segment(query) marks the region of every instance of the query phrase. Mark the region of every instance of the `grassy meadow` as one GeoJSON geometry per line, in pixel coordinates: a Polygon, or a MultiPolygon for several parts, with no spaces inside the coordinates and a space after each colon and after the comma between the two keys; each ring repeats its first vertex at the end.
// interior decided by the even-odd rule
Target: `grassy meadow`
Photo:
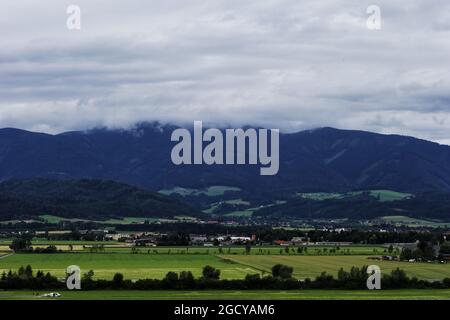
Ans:
{"type": "Polygon", "coordinates": [[[214,255],[152,254],[142,254],[100,253],[60,253],[58,254],[16,254],[0,260],[0,272],[11,269],[17,269],[23,266],[30,264],[34,270],[42,270],[50,272],[56,276],[61,277],[65,276],[65,269],[70,265],[78,265],[84,273],[92,269],[95,273],[95,278],[100,279],[111,279],[115,273],[119,272],[123,274],[126,279],[159,278],[163,278],[168,271],[180,272],[184,270],[191,270],[196,277],[201,276],[202,268],[206,265],[210,265],[220,269],[223,278],[229,279],[242,278],[249,273],[258,273],[257,269],[235,263],[230,263],[214,255]]]}
{"type": "Polygon", "coordinates": [[[430,280],[440,280],[446,277],[450,277],[450,264],[428,263],[413,263],[393,261],[381,261],[368,259],[372,256],[362,255],[318,255],[252,254],[248,255],[242,254],[184,253],[173,248],[170,254],[161,252],[157,253],[150,252],[132,253],[126,249],[122,252],[86,253],[88,252],[45,254],[14,254],[0,259],[0,272],[12,269],[16,270],[22,266],[31,265],[34,270],[42,270],[63,278],[68,265],[78,265],[85,272],[94,270],[96,279],[111,279],[115,273],[119,272],[123,274],[126,279],[163,278],[168,271],[180,272],[186,270],[192,271],[195,277],[200,277],[204,265],[210,265],[221,270],[221,279],[242,279],[248,274],[270,274],[272,266],[279,263],[294,267],[294,276],[299,279],[313,278],[324,271],[335,276],[341,267],[348,271],[353,265],[359,267],[372,264],[378,265],[386,273],[396,268],[401,268],[411,277],[430,280]]]}
{"type": "Polygon", "coordinates": [[[298,193],[297,195],[304,198],[321,201],[325,200],[334,199],[344,199],[342,198],[357,196],[367,192],[372,196],[378,199],[379,201],[384,202],[402,200],[412,197],[412,194],[407,193],[403,193],[389,190],[368,190],[364,191],[356,191],[344,193],[327,193],[323,192],[313,193],[298,193]]]}
{"type": "Polygon", "coordinates": [[[242,265],[250,266],[262,272],[269,273],[272,267],[276,262],[294,267],[294,277],[299,279],[314,278],[324,271],[335,276],[341,267],[348,271],[353,266],[361,267],[365,265],[377,265],[381,268],[382,272],[388,273],[397,268],[404,269],[408,276],[429,280],[441,280],[446,277],[450,277],[450,264],[428,263],[413,263],[393,261],[378,261],[370,260],[368,256],[359,256],[355,255],[351,256],[282,256],[275,257],[267,256],[258,256],[254,257],[245,255],[233,256],[226,255],[224,257],[242,265]]]}

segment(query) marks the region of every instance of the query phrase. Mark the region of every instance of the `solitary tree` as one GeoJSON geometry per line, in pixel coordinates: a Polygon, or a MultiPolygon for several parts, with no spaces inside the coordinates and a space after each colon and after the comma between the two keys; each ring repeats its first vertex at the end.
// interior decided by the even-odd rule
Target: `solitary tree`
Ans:
{"type": "Polygon", "coordinates": [[[204,279],[213,280],[219,280],[220,278],[220,270],[215,268],[208,265],[203,268],[203,272],[202,272],[204,279]]]}
{"type": "Polygon", "coordinates": [[[245,246],[245,252],[247,255],[250,254],[251,250],[251,245],[248,241],[245,246]]]}
{"type": "Polygon", "coordinates": [[[391,254],[392,253],[394,249],[392,245],[393,244],[391,244],[388,249],[388,252],[391,254]]]}
{"type": "Polygon", "coordinates": [[[272,267],[272,276],[276,278],[285,279],[292,279],[293,269],[292,267],[280,264],[278,264],[272,267]]]}
{"type": "Polygon", "coordinates": [[[174,287],[178,281],[179,278],[177,273],[173,272],[168,272],[165,277],[163,281],[164,281],[164,283],[170,287],[174,287]]]}
{"type": "Polygon", "coordinates": [[[179,280],[182,282],[187,283],[193,283],[194,281],[194,277],[191,271],[182,271],[179,276],[179,280]]]}
{"type": "Polygon", "coordinates": [[[14,252],[28,251],[32,250],[31,245],[32,245],[31,240],[31,236],[27,235],[22,235],[14,239],[11,244],[10,247],[14,252]]]}
{"type": "Polygon", "coordinates": [[[33,276],[33,271],[31,266],[29,265],[27,265],[25,269],[25,275],[27,279],[31,279],[33,276]]]}
{"type": "Polygon", "coordinates": [[[124,279],[123,274],[119,273],[116,273],[113,278],[113,284],[115,288],[121,288],[123,285],[124,279]]]}

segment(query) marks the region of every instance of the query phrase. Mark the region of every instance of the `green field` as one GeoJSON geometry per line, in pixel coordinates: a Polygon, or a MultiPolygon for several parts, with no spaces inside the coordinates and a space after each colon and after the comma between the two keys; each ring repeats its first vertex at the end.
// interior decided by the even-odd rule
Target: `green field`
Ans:
{"type": "Polygon", "coordinates": [[[250,204],[250,202],[242,200],[243,199],[231,199],[233,200],[228,200],[220,202],[212,203],[209,207],[208,209],[203,210],[203,212],[209,214],[213,214],[216,209],[220,207],[221,204],[226,204],[238,206],[237,205],[245,206],[249,206],[250,204]]]}
{"type": "MultiPolygon", "coordinates": [[[[83,241],[85,240],[80,241],[60,240],[49,240],[41,238],[33,238],[32,243],[34,245],[67,245],[71,244],[76,245],[114,245],[120,243],[116,241],[83,241]]],[[[2,239],[1,241],[0,239],[0,246],[8,246],[12,243],[11,239],[6,240],[2,239]]]]}
{"type": "Polygon", "coordinates": [[[227,191],[234,192],[238,192],[242,190],[236,187],[228,186],[211,186],[204,189],[194,189],[179,187],[175,187],[171,189],[166,189],[158,191],[163,194],[168,195],[177,194],[183,196],[193,196],[204,195],[212,197],[217,196],[223,196],[227,191]]]}
{"type": "MultiPolygon", "coordinates": [[[[33,248],[39,247],[43,248],[52,245],[56,246],[58,250],[69,251],[69,244],[73,247],[70,251],[87,252],[91,252],[90,248],[95,245],[103,245],[103,252],[112,253],[132,253],[132,250],[135,250],[140,253],[165,254],[171,253],[202,254],[244,254],[246,249],[242,246],[222,247],[222,253],[218,247],[193,246],[189,247],[137,247],[134,249],[132,245],[128,243],[121,243],[113,241],[96,242],[92,241],[49,241],[43,240],[41,241],[33,241],[33,248]]],[[[379,246],[350,246],[342,248],[333,255],[367,255],[382,254],[386,248],[379,246]]],[[[284,248],[279,246],[272,246],[268,247],[253,247],[250,254],[255,254],[259,255],[263,254],[272,255],[286,254],[284,248]]],[[[301,253],[304,255],[313,255],[324,254],[329,255],[324,250],[328,252],[335,248],[330,246],[317,246],[313,247],[309,247],[307,253],[301,253]]],[[[4,242],[0,244],[0,252],[12,251],[9,249],[10,242],[4,242]]],[[[297,254],[296,248],[290,248],[289,254],[297,254]]]]}
{"type": "Polygon", "coordinates": [[[435,280],[441,280],[446,277],[450,277],[450,264],[428,263],[414,263],[391,261],[377,261],[371,260],[366,256],[280,256],[276,257],[268,256],[256,256],[256,257],[241,255],[237,255],[224,257],[241,264],[269,273],[272,267],[276,262],[294,267],[294,277],[299,279],[312,278],[318,275],[323,271],[336,276],[338,271],[341,267],[348,271],[353,266],[361,267],[365,265],[378,265],[384,273],[388,273],[394,269],[399,268],[403,269],[411,277],[416,277],[420,279],[435,280]]]}
{"type": "MultiPolygon", "coordinates": [[[[73,245],[74,251],[79,251],[90,252],[89,247],[96,245],[104,245],[104,252],[112,253],[116,252],[123,253],[131,253],[132,249],[132,244],[115,241],[78,241],[56,240],[48,240],[41,238],[34,238],[32,241],[33,247],[45,247],[51,245],[55,245],[58,249],[67,250],[69,245],[73,245]]],[[[219,247],[192,246],[188,247],[170,247],[164,246],[162,247],[150,247],[136,248],[140,253],[146,253],[150,250],[151,253],[178,253],[201,254],[220,254],[219,247]]],[[[332,255],[379,255],[385,253],[387,249],[380,245],[348,245],[339,247],[332,255]]],[[[259,255],[263,254],[274,255],[285,254],[285,247],[273,245],[274,246],[253,246],[250,253],[259,255]]],[[[333,246],[316,246],[310,245],[306,253],[301,253],[304,255],[329,255],[331,250],[337,248],[333,246]]],[[[245,246],[222,247],[222,254],[245,254],[245,246]]],[[[12,240],[0,240],[0,251],[10,251],[9,246],[12,240]]],[[[297,248],[292,246],[288,254],[297,254],[297,248]]]]}
{"type": "Polygon", "coordinates": [[[358,191],[343,193],[327,193],[323,192],[313,193],[298,193],[297,195],[301,197],[309,199],[323,201],[321,200],[337,199],[341,199],[354,196],[360,195],[365,192],[369,192],[370,195],[374,197],[383,202],[401,200],[406,199],[412,196],[411,194],[398,192],[389,190],[368,190],[366,191],[358,191]]]}
{"type": "Polygon", "coordinates": [[[251,209],[243,210],[239,210],[235,211],[225,214],[225,216],[230,217],[251,217],[256,209],[254,208],[249,208],[251,209]]]}
{"type": "Polygon", "coordinates": [[[286,203],[286,201],[283,201],[277,200],[275,203],[263,206],[248,208],[247,208],[243,210],[238,210],[227,213],[225,216],[232,217],[245,217],[247,218],[252,216],[254,212],[260,209],[275,206],[273,205],[278,205],[286,203]]]}
{"type": "Polygon", "coordinates": [[[166,223],[183,221],[188,220],[196,220],[195,218],[189,217],[184,217],[182,216],[178,217],[174,217],[174,219],[167,219],[151,217],[127,217],[114,219],[100,220],[71,219],[56,216],[48,215],[41,215],[39,217],[48,223],[52,223],[56,224],[64,221],[77,222],[92,222],[102,224],[119,224],[123,225],[132,224],[142,224],[147,221],[150,223],[157,222],[166,222],[166,223]]]}
{"type": "MultiPolygon", "coordinates": [[[[137,248],[137,251],[141,253],[146,253],[150,250],[150,253],[160,253],[165,254],[169,253],[204,254],[221,254],[219,247],[190,246],[192,247],[153,247],[137,248]]],[[[378,255],[383,254],[386,248],[381,246],[374,246],[366,245],[364,246],[353,245],[349,246],[343,246],[331,255],[378,255]]],[[[250,254],[253,255],[275,255],[286,254],[285,247],[277,246],[266,246],[262,247],[252,247],[250,254]]],[[[302,253],[302,255],[329,255],[331,250],[336,248],[329,246],[309,246],[307,253],[302,253]]],[[[222,247],[222,254],[240,255],[245,254],[245,248],[242,246],[233,246],[231,247],[222,247]]],[[[105,252],[111,252],[130,253],[132,249],[131,247],[124,247],[123,243],[122,246],[109,246],[105,247],[105,252]]],[[[289,251],[289,255],[297,255],[297,250],[292,246],[289,251]]]]}
{"type": "Polygon", "coordinates": [[[238,278],[242,278],[249,273],[257,273],[259,271],[250,267],[233,263],[227,263],[222,259],[213,255],[151,254],[132,254],[110,253],[60,253],[58,254],[16,254],[0,260],[0,272],[12,269],[16,270],[22,266],[30,264],[34,270],[43,270],[51,273],[59,277],[63,277],[65,273],[65,269],[70,265],[78,265],[84,273],[92,269],[95,273],[95,278],[111,279],[115,273],[120,272],[128,279],[157,278],[163,278],[168,271],[180,272],[184,270],[189,270],[193,272],[194,276],[200,276],[202,269],[205,265],[211,265],[221,270],[222,277],[230,279],[238,278]]]}
{"type": "Polygon", "coordinates": [[[450,277],[450,264],[394,262],[369,260],[367,256],[358,255],[338,256],[264,255],[253,254],[249,255],[240,254],[230,255],[198,254],[178,254],[172,249],[172,254],[152,253],[133,254],[129,253],[71,253],[45,254],[16,254],[0,259],[0,272],[11,269],[16,270],[21,266],[30,264],[34,270],[42,270],[50,272],[59,277],[63,277],[65,268],[70,265],[78,265],[84,273],[92,269],[95,273],[95,278],[111,279],[116,272],[123,273],[126,279],[161,278],[169,271],[179,272],[185,270],[191,270],[196,277],[201,275],[202,268],[206,265],[210,265],[221,270],[222,279],[242,279],[248,274],[269,274],[273,265],[280,263],[294,267],[294,276],[299,279],[312,278],[325,271],[335,276],[341,267],[348,270],[353,266],[359,266],[374,264],[380,266],[383,272],[389,272],[398,267],[404,270],[411,277],[430,280],[440,280],[446,277],[450,277]]]}
{"type": "Polygon", "coordinates": [[[127,291],[120,290],[116,291],[60,291],[63,297],[57,298],[43,298],[38,296],[49,292],[21,291],[0,291],[0,300],[27,300],[31,299],[42,300],[123,300],[131,299],[136,300],[219,300],[223,299],[232,300],[240,300],[244,299],[253,300],[387,300],[446,300],[450,299],[450,290],[379,290],[375,291],[363,290],[354,291],[342,290],[301,290],[285,291],[263,290],[233,291],[214,290],[202,291],[127,291]]]}
{"type": "Polygon", "coordinates": [[[450,225],[450,223],[448,222],[431,221],[427,220],[412,218],[405,216],[386,216],[381,218],[383,220],[388,223],[393,224],[398,226],[419,227],[444,228],[448,228],[450,225]]]}

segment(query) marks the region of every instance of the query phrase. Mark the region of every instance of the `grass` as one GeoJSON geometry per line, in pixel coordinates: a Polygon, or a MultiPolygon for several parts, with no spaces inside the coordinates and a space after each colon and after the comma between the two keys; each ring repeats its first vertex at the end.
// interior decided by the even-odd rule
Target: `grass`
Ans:
{"type": "MultiPolygon", "coordinates": [[[[77,241],[57,240],[35,239],[32,240],[33,247],[46,247],[50,245],[54,245],[63,250],[68,250],[68,246],[72,245],[74,249],[79,250],[84,246],[88,247],[84,250],[89,250],[88,246],[99,245],[104,245],[105,251],[111,253],[115,252],[124,253],[131,253],[131,244],[115,241],[77,241]]],[[[187,247],[153,247],[137,248],[142,254],[149,250],[153,253],[155,252],[165,254],[170,250],[173,253],[206,254],[220,254],[218,247],[193,246],[187,247]]],[[[382,254],[386,248],[375,245],[350,245],[348,246],[341,246],[339,251],[334,254],[338,255],[367,255],[382,254]]],[[[279,255],[281,249],[284,255],[285,248],[280,246],[266,246],[262,247],[253,247],[250,254],[262,254],[279,255]]],[[[323,254],[325,250],[329,251],[335,247],[331,246],[309,246],[306,255],[312,255],[323,254]]],[[[245,246],[231,246],[229,247],[222,247],[222,253],[239,254],[245,254],[245,246]]],[[[9,246],[12,240],[0,240],[0,251],[10,251],[9,246]]],[[[290,247],[290,254],[297,253],[296,248],[290,247]]]]}
{"type": "Polygon", "coordinates": [[[171,189],[165,189],[158,191],[161,193],[167,195],[177,194],[183,196],[183,197],[188,196],[193,196],[204,195],[212,197],[217,196],[223,196],[227,192],[238,192],[242,190],[236,187],[228,186],[211,186],[205,189],[194,189],[179,187],[175,187],[171,189]]]}
{"type": "MultiPolygon", "coordinates": [[[[211,254],[215,255],[220,254],[219,248],[215,247],[205,247],[200,246],[196,247],[156,247],[138,248],[138,252],[145,253],[149,250],[152,253],[168,254],[169,249],[171,254],[182,253],[194,255],[195,254],[211,254]]],[[[333,255],[378,255],[383,254],[386,248],[379,246],[361,246],[354,245],[343,247],[333,255]]],[[[253,255],[280,255],[280,251],[285,254],[284,247],[276,246],[268,246],[266,247],[253,247],[250,253],[253,255]]],[[[240,255],[245,254],[245,248],[242,246],[236,246],[232,247],[222,247],[222,253],[225,254],[240,255]]],[[[315,246],[313,247],[309,247],[306,255],[313,255],[324,254],[324,250],[329,251],[335,247],[327,246],[315,246]]],[[[105,247],[105,252],[111,252],[130,253],[132,249],[124,244],[124,245],[109,246],[105,247]]],[[[290,250],[290,254],[296,254],[296,249],[292,248],[290,250]]]]}
{"type": "Polygon", "coordinates": [[[401,268],[411,277],[430,280],[441,280],[446,277],[450,277],[450,264],[428,263],[413,263],[393,261],[379,261],[369,260],[367,256],[282,256],[282,255],[275,257],[266,255],[258,256],[234,255],[227,255],[224,257],[242,265],[246,265],[264,272],[269,273],[274,264],[279,263],[294,267],[294,276],[299,279],[314,278],[324,271],[328,273],[336,276],[338,271],[341,267],[348,271],[353,266],[361,267],[365,265],[378,265],[381,269],[383,273],[388,273],[397,268],[401,268]]]}
{"type": "Polygon", "coordinates": [[[0,221],[0,225],[3,224],[10,224],[8,223],[14,224],[23,222],[28,223],[40,222],[37,220],[32,219],[28,219],[26,220],[6,220],[0,221]]]}
{"type": "Polygon", "coordinates": [[[65,218],[51,215],[40,215],[39,217],[45,221],[45,222],[53,224],[57,224],[64,221],[75,222],[85,222],[89,220],[81,219],[72,218],[74,219],[65,218]]]}
{"type": "Polygon", "coordinates": [[[249,209],[245,210],[241,210],[235,211],[225,214],[225,216],[230,217],[251,217],[256,209],[249,209]]]}
{"type": "Polygon", "coordinates": [[[264,208],[271,207],[275,205],[278,205],[286,203],[286,201],[283,201],[277,200],[275,203],[263,206],[251,208],[248,208],[244,210],[239,210],[227,213],[225,216],[232,217],[251,217],[255,211],[264,208]]]}
{"type": "MultiPolygon", "coordinates": [[[[209,207],[208,209],[203,210],[203,212],[209,214],[213,214],[216,209],[223,203],[229,204],[230,205],[234,205],[249,206],[250,204],[250,202],[242,200],[243,199],[231,199],[233,200],[228,200],[221,202],[212,203],[209,207]]],[[[251,211],[250,216],[252,213],[251,211]]]]}
{"type": "Polygon", "coordinates": [[[419,227],[426,227],[437,228],[441,227],[446,228],[450,226],[450,222],[441,222],[425,220],[407,217],[408,216],[387,216],[380,218],[383,220],[388,223],[393,224],[398,226],[419,227]]]}
{"type": "Polygon", "coordinates": [[[196,277],[201,276],[202,268],[206,265],[210,265],[220,269],[223,278],[233,279],[236,278],[242,278],[249,273],[259,273],[256,269],[234,263],[229,263],[215,255],[147,254],[96,253],[60,253],[58,254],[16,254],[1,260],[0,267],[0,272],[11,269],[16,270],[22,266],[31,265],[34,270],[42,270],[53,274],[58,277],[63,277],[65,273],[65,269],[70,265],[78,265],[84,273],[92,269],[95,273],[95,278],[100,279],[111,279],[115,273],[120,272],[128,279],[155,278],[163,278],[168,271],[180,272],[186,270],[191,270],[196,277]]]}
{"type": "Polygon", "coordinates": [[[53,224],[57,224],[64,221],[71,222],[93,222],[101,224],[119,224],[123,225],[134,224],[142,224],[146,221],[153,222],[160,221],[156,218],[136,217],[128,217],[104,220],[94,220],[65,218],[52,215],[42,215],[39,217],[45,221],[45,222],[53,224]]]}
{"type": "Polygon", "coordinates": [[[369,192],[371,196],[376,197],[379,201],[384,202],[403,200],[411,197],[413,195],[411,194],[398,192],[390,190],[369,190],[365,191],[358,191],[343,193],[326,193],[322,192],[316,193],[298,193],[297,195],[301,197],[313,200],[324,201],[322,200],[339,199],[360,195],[365,192],[369,192]]]}
{"type": "Polygon", "coordinates": [[[378,290],[374,291],[364,290],[351,291],[345,290],[301,290],[285,291],[265,290],[231,291],[218,290],[196,291],[124,291],[120,290],[114,291],[60,291],[63,297],[57,298],[42,298],[38,296],[49,292],[21,291],[0,291],[0,300],[27,300],[31,299],[42,300],[136,300],[219,300],[223,299],[232,300],[241,300],[245,299],[252,300],[450,300],[450,290],[434,290],[430,289],[422,290],[407,290],[378,290]]]}
{"type": "Polygon", "coordinates": [[[6,252],[10,251],[9,245],[0,245],[0,255],[1,255],[6,252]]]}
{"type": "Polygon", "coordinates": [[[250,202],[242,200],[243,199],[232,199],[234,200],[230,200],[224,201],[225,203],[233,205],[248,205],[246,206],[250,205],[250,202]]]}
{"type": "MultiPolygon", "coordinates": [[[[32,243],[34,245],[70,245],[68,244],[77,245],[96,245],[94,244],[101,245],[99,244],[108,245],[112,245],[119,244],[119,242],[115,241],[83,241],[85,240],[80,241],[60,240],[49,240],[41,238],[33,238],[32,243]]],[[[6,240],[0,240],[0,246],[9,246],[12,242],[11,238],[6,240]]]]}
{"type": "Polygon", "coordinates": [[[379,201],[386,202],[392,201],[403,200],[412,197],[412,194],[407,193],[403,193],[389,190],[371,190],[370,193],[374,197],[379,199],[379,201]]]}
{"type": "Polygon", "coordinates": [[[298,193],[297,195],[304,198],[314,200],[323,201],[321,200],[335,199],[339,199],[343,198],[343,194],[337,193],[298,193]]]}
{"type": "Polygon", "coordinates": [[[42,270],[53,274],[59,277],[63,277],[65,268],[72,264],[80,266],[83,272],[94,270],[96,278],[111,279],[116,272],[123,273],[126,279],[157,278],[163,278],[168,271],[178,272],[190,269],[196,277],[201,275],[202,268],[207,265],[219,268],[223,279],[242,279],[248,274],[269,274],[273,265],[280,263],[294,267],[294,276],[299,279],[314,278],[324,271],[335,276],[341,267],[348,271],[352,266],[361,266],[374,264],[380,266],[383,273],[388,273],[392,270],[398,268],[404,269],[408,276],[431,280],[441,280],[446,277],[450,277],[450,264],[397,262],[370,260],[367,255],[341,255],[329,256],[270,254],[258,255],[254,248],[252,255],[238,254],[227,254],[215,255],[212,247],[209,255],[205,253],[209,249],[198,248],[205,251],[194,252],[192,247],[189,254],[185,254],[175,248],[161,248],[158,254],[143,252],[139,254],[132,254],[128,248],[122,248],[123,251],[99,253],[69,253],[47,254],[16,254],[2,259],[0,263],[0,272],[11,269],[16,270],[21,266],[31,265],[34,270],[42,270]],[[171,250],[171,254],[167,254],[167,250],[171,250]]]}

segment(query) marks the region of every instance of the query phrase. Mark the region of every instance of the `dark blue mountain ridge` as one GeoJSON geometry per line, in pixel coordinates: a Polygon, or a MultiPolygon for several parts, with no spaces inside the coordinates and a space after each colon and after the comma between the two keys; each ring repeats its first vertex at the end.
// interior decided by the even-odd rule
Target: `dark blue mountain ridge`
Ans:
{"type": "Polygon", "coordinates": [[[0,218],[4,220],[25,219],[45,214],[55,215],[70,218],[87,218],[91,219],[115,217],[159,217],[171,218],[178,215],[203,216],[201,212],[185,202],[148,190],[109,180],[83,179],[59,179],[32,178],[28,179],[12,179],[0,183],[0,218]]]}
{"type": "Polygon", "coordinates": [[[328,127],[280,135],[280,170],[276,176],[259,176],[259,166],[239,165],[226,166],[214,165],[176,166],[171,163],[170,152],[175,143],[170,141],[170,136],[176,126],[153,123],[141,123],[130,129],[111,129],[102,128],[83,131],[75,131],[54,135],[30,132],[11,128],[0,129],[0,181],[37,177],[78,179],[84,178],[113,180],[154,190],[167,189],[175,186],[202,188],[213,185],[223,185],[239,187],[248,192],[266,194],[290,194],[298,192],[337,192],[357,189],[380,188],[416,193],[431,191],[450,192],[450,146],[399,135],[385,135],[362,131],[334,129],[328,127]]]}

